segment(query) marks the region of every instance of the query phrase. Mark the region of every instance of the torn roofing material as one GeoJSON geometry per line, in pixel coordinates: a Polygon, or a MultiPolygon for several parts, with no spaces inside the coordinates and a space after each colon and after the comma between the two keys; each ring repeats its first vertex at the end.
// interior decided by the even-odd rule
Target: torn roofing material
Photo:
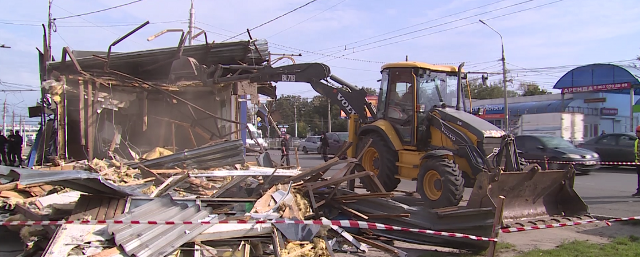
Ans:
{"type": "MultiPolygon", "coordinates": [[[[261,65],[267,62],[270,55],[268,48],[268,44],[266,40],[258,40],[254,41],[242,41],[223,43],[215,43],[208,45],[203,44],[188,46],[185,45],[181,55],[195,59],[198,63],[209,67],[217,65],[236,65],[240,64],[255,65],[261,65]]],[[[110,69],[119,71],[147,81],[159,81],[166,80],[173,62],[180,51],[175,47],[163,48],[132,52],[114,53],[112,51],[109,61],[109,65],[110,69]]],[[[80,52],[76,57],[78,63],[83,70],[91,72],[96,72],[103,71],[106,59],[106,53],[95,53],[98,59],[91,54],[80,52]]],[[[49,63],[48,68],[64,74],[73,73],[77,72],[70,62],[64,63],[59,61],[49,63]]]]}
{"type": "MultiPolygon", "coordinates": [[[[204,169],[226,166],[237,164],[243,164],[245,161],[243,155],[244,146],[241,140],[233,140],[212,145],[200,147],[182,152],[172,154],[149,160],[144,161],[139,164],[151,169],[158,168],[181,168],[204,169]]],[[[130,167],[137,168],[137,164],[131,164],[130,167]]]]}
{"type": "Polygon", "coordinates": [[[123,187],[106,180],[98,174],[87,171],[78,170],[58,171],[46,171],[20,168],[5,166],[0,166],[0,175],[11,177],[23,185],[28,185],[40,183],[61,186],[82,192],[92,194],[99,194],[110,195],[119,197],[134,196],[139,196],[144,195],[132,187],[123,187]]]}
{"type": "MultiPolygon", "coordinates": [[[[206,230],[212,227],[214,224],[169,225],[150,225],[128,224],[109,224],[107,229],[109,233],[114,235],[116,244],[122,247],[126,253],[132,256],[145,257],[165,256],[170,254],[183,244],[191,240],[206,230]]],[[[165,195],[143,205],[115,218],[122,221],[137,220],[146,221],[150,220],[163,221],[190,221],[207,220],[215,223],[218,219],[217,215],[211,215],[211,209],[207,208],[201,209],[199,205],[188,206],[185,202],[180,204],[176,202],[169,196],[165,195]]]]}

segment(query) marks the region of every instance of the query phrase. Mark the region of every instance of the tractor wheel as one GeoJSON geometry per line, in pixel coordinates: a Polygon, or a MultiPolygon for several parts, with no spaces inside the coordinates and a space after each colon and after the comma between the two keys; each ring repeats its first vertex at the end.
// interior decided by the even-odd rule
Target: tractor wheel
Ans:
{"type": "Polygon", "coordinates": [[[464,190],[464,182],[462,174],[457,165],[451,160],[443,158],[436,158],[423,163],[420,168],[416,189],[422,199],[429,208],[434,209],[455,206],[459,204],[462,199],[464,190]]]}
{"type": "MultiPolygon", "coordinates": [[[[373,172],[379,180],[385,191],[390,192],[394,191],[400,182],[400,179],[395,176],[398,175],[398,168],[396,164],[398,160],[398,154],[396,150],[386,142],[384,138],[377,134],[370,134],[358,143],[358,153],[362,153],[364,151],[361,162],[364,170],[373,172]],[[363,149],[366,143],[371,139],[371,143],[367,149],[363,149]]],[[[361,182],[368,192],[373,188],[372,185],[368,185],[367,180],[361,179],[361,182]]]]}

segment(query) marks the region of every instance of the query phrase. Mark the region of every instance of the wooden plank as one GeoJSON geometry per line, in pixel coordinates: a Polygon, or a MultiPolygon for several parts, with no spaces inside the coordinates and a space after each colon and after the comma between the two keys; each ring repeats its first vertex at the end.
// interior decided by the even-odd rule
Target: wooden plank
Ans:
{"type": "Polygon", "coordinates": [[[143,98],[141,102],[142,108],[142,130],[145,131],[147,130],[148,126],[148,100],[147,98],[148,94],[145,90],[143,93],[142,91],[142,98],[143,98]]]}
{"type": "Polygon", "coordinates": [[[110,202],[111,198],[107,197],[103,197],[101,200],[101,203],[98,209],[97,215],[95,219],[98,220],[105,220],[105,218],[110,202]]]}
{"type": "Polygon", "coordinates": [[[118,125],[116,125],[114,131],[114,135],[112,139],[112,141],[110,145],[109,151],[112,152],[113,152],[116,146],[116,144],[121,133],[121,127],[118,125]]]}
{"type": "Polygon", "coordinates": [[[115,213],[118,203],[121,199],[115,198],[111,198],[109,202],[105,216],[105,219],[112,219],[115,217],[115,213]]]}
{"type": "Polygon", "coordinates": [[[114,213],[114,217],[115,217],[123,213],[124,213],[127,201],[126,199],[120,199],[117,204],[116,209],[114,213]]]}
{"type": "Polygon", "coordinates": [[[91,198],[87,209],[85,212],[85,216],[90,216],[89,220],[96,220],[97,215],[98,217],[98,212],[102,203],[102,199],[100,199],[94,196],[94,197],[91,198]]]}
{"type": "Polygon", "coordinates": [[[90,201],[90,195],[81,195],[75,206],[71,216],[70,215],[69,220],[78,220],[82,218],[83,217],[82,213],[87,209],[90,201]]]}
{"type": "Polygon", "coordinates": [[[79,78],[79,86],[78,90],[79,98],[79,115],[80,129],[81,145],[84,146],[86,145],[86,126],[85,121],[86,123],[85,117],[86,113],[85,106],[85,94],[84,90],[85,86],[85,83],[82,78],[79,78]]]}
{"type": "Polygon", "coordinates": [[[378,242],[359,236],[352,234],[351,234],[355,239],[362,243],[364,243],[385,252],[390,253],[394,256],[407,256],[407,253],[400,250],[389,245],[378,242]]]}
{"type": "Polygon", "coordinates": [[[194,137],[192,130],[189,128],[187,128],[187,130],[189,133],[191,139],[194,146],[195,149],[197,146],[197,144],[194,137]]]}
{"type": "Polygon", "coordinates": [[[97,92],[99,83],[96,80],[95,85],[95,92],[96,96],[94,97],[93,83],[89,82],[87,86],[87,91],[88,97],[86,110],[87,108],[87,140],[86,145],[88,153],[88,160],[90,161],[93,159],[94,155],[95,130],[95,120],[94,116],[96,116],[92,103],[93,101],[97,101],[97,92]]]}
{"type": "Polygon", "coordinates": [[[175,123],[172,123],[171,126],[172,142],[172,150],[173,152],[177,152],[176,144],[175,129],[175,123]]]}
{"type": "Polygon", "coordinates": [[[342,201],[354,200],[372,198],[388,198],[393,196],[393,193],[369,193],[367,194],[357,194],[349,195],[337,196],[333,198],[336,200],[344,200],[342,201]]]}
{"type": "Polygon", "coordinates": [[[334,158],[326,162],[321,164],[306,171],[304,171],[298,175],[284,180],[281,183],[285,184],[291,181],[292,181],[296,182],[305,178],[321,172],[325,172],[331,168],[332,167],[337,165],[355,161],[355,159],[339,160],[338,158],[334,158]]]}

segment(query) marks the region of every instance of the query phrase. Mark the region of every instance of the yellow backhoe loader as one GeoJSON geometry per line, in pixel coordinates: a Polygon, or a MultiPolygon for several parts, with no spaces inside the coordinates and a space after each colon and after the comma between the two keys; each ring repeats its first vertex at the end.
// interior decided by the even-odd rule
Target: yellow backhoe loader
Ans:
{"type": "Polygon", "coordinates": [[[465,188],[473,188],[466,206],[470,208],[496,208],[496,200],[500,195],[505,197],[504,220],[558,216],[580,216],[588,214],[588,207],[572,188],[576,172],[570,169],[541,171],[537,164],[528,165],[519,158],[513,137],[487,121],[462,110],[462,83],[466,76],[461,67],[436,65],[417,62],[399,62],[382,65],[379,93],[376,107],[366,100],[366,92],[331,74],[329,66],[319,63],[303,63],[276,67],[235,65],[218,67],[203,82],[213,84],[242,79],[256,83],[277,82],[307,82],[319,93],[327,97],[345,113],[350,115],[349,128],[349,139],[357,146],[351,148],[348,153],[352,158],[363,152],[362,167],[375,173],[386,191],[394,191],[402,179],[417,181],[416,191],[421,197],[422,204],[431,209],[441,209],[458,206],[461,202],[465,188]],[[255,73],[225,78],[225,68],[231,71],[253,69],[255,73]]]}

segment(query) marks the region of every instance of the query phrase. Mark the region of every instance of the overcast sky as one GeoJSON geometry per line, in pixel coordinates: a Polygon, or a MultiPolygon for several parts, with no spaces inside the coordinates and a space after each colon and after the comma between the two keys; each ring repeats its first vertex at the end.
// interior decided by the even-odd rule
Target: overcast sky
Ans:
{"type": "MultiPolygon", "coordinates": [[[[409,60],[440,64],[456,65],[466,61],[465,70],[474,71],[501,72],[500,55],[500,36],[477,20],[482,19],[503,35],[507,65],[515,87],[522,81],[533,81],[548,89],[567,71],[579,65],[607,62],[630,66],[636,63],[633,59],[640,54],[640,18],[640,6],[636,0],[488,0],[422,1],[414,0],[390,1],[368,0],[317,0],[252,32],[254,38],[268,39],[272,53],[303,54],[296,58],[297,62],[324,62],[331,67],[332,73],[356,85],[377,88],[380,66],[386,62],[403,61],[407,55],[409,60]]],[[[167,34],[149,43],[146,38],[166,28],[187,28],[190,0],[144,0],[119,8],[84,16],[68,18],[63,17],[98,10],[130,2],[131,0],[88,1],[72,0],[53,0],[52,17],[63,18],[55,20],[57,29],[52,38],[55,58],[60,59],[62,47],[69,46],[75,50],[91,50],[106,51],[110,43],[147,19],[152,23],[113,49],[120,52],[175,46],[179,38],[179,33],[167,34]]],[[[0,71],[1,89],[26,88],[12,83],[38,87],[37,47],[42,49],[42,25],[47,19],[47,0],[23,0],[19,1],[4,1],[0,13],[0,44],[6,44],[10,49],[0,48],[0,71]]],[[[209,0],[195,0],[196,26],[207,31],[209,39],[219,42],[263,23],[309,2],[309,0],[233,1],[209,0]]],[[[23,112],[38,99],[39,92],[6,93],[6,100],[23,112]]],[[[310,97],[316,94],[309,85],[298,83],[279,83],[278,94],[293,94],[310,97]]],[[[237,39],[247,39],[244,34],[237,39]]],[[[499,79],[499,74],[490,79],[499,79]]]]}

